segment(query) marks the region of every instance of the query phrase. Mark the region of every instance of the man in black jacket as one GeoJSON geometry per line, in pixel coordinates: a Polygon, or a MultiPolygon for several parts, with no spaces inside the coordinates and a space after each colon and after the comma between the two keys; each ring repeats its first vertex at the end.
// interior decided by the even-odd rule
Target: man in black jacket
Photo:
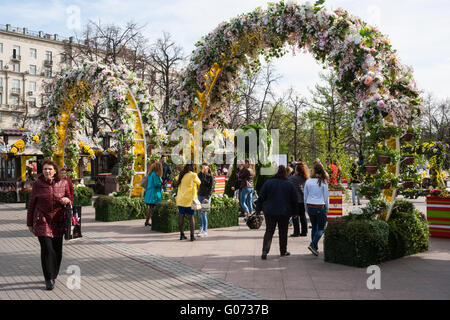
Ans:
{"type": "Polygon", "coordinates": [[[286,167],[281,164],[275,177],[265,182],[259,193],[257,204],[257,212],[263,211],[266,223],[266,230],[263,243],[262,256],[261,258],[265,260],[270,250],[273,235],[278,223],[280,252],[281,256],[289,256],[290,254],[287,250],[287,246],[289,218],[297,212],[298,199],[297,192],[293,184],[288,181],[288,171],[286,167]]]}
{"type": "Polygon", "coordinates": [[[161,159],[161,161],[163,168],[162,184],[164,192],[168,191],[167,190],[167,183],[169,180],[172,173],[172,169],[170,167],[167,163],[167,159],[165,155],[163,155],[161,159]]]}

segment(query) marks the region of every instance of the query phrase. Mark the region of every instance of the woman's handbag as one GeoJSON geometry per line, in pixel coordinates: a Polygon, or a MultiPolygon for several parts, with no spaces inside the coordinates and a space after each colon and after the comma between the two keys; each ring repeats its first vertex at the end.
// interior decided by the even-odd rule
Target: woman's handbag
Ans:
{"type": "Polygon", "coordinates": [[[82,237],[81,230],[81,206],[73,206],[73,208],[70,204],[70,206],[66,206],[64,207],[65,219],[65,232],[64,236],[65,240],[70,240],[80,238],[82,237]]]}
{"type": "Polygon", "coordinates": [[[208,212],[210,211],[210,204],[209,202],[207,203],[201,203],[201,211],[208,212]]]}
{"type": "Polygon", "coordinates": [[[193,201],[191,207],[192,210],[197,211],[195,210],[200,210],[202,209],[202,205],[198,199],[198,198],[195,197],[195,183],[193,186],[193,201]]]}

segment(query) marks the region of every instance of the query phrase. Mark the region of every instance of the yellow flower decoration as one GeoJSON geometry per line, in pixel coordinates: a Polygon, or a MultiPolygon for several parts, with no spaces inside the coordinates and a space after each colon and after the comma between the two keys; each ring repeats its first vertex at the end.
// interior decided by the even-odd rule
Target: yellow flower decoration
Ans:
{"type": "Polygon", "coordinates": [[[36,143],[39,144],[39,140],[40,142],[39,137],[37,134],[36,136],[34,136],[32,140],[36,143]]]}
{"type": "Polygon", "coordinates": [[[18,152],[18,149],[16,147],[12,147],[10,152],[14,154],[15,156],[18,152]]]}
{"type": "Polygon", "coordinates": [[[25,142],[21,139],[15,142],[17,143],[13,144],[19,149],[23,149],[25,145],[25,142]]]}

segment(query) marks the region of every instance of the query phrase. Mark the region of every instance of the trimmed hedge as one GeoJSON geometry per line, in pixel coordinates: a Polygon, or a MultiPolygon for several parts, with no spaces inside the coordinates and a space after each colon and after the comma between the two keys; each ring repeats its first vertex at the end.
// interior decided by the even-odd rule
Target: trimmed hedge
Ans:
{"type": "Polygon", "coordinates": [[[3,192],[4,191],[0,192],[0,203],[17,203],[17,196],[16,191],[11,191],[3,192]]]}
{"type": "MultiPolygon", "coordinates": [[[[211,211],[207,214],[208,222],[208,229],[231,227],[239,225],[238,219],[239,211],[239,203],[226,196],[221,197],[217,196],[213,196],[211,202],[211,211]]],[[[173,200],[160,202],[155,208],[152,213],[152,230],[167,233],[179,232],[178,221],[179,215],[177,206],[173,200]]],[[[189,219],[185,215],[184,228],[185,231],[189,230],[189,219]]],[[[195,229],[199,229],[199,223],[197,217],[195,220],[195,229]]]]}
{"type": "Polygon", "coordinates": [[[95,213],[95,220],[98,221],[108,222],[129,220],[140,219],[145,219],[147,211],[147,206],[145,203],[143,198],[135,197],[137,198],[119,197],[100,196],[94,201],[95,213]]]}
{"type": "Polygon", "coordinates": [[[371,220],[354,218],[348,216],[329,221],[324,234],[324,249],[326,262],[336,263],[358,267],[365,267],[383,262],[389,259],[389,227],[386,222],[378,220],[371,220]]]}
{"type": "Polygon", "coordinates": [[[394,205],[393,212],[389,221],[385,222],[380,220],[369,219],[365,217],[352,215],[339,218],[329,221],[324,234],[324,241],[325,261],[335,263],[358,267],[365,267],[383,262],[426,251],[428,250],[429,237],[427,220],[419,211],[415,209],[413,204],[404,200],[398,200],[394,205]]]}
{"type": "Polygon", "coordinates": [[[74,205],[79,206],[91,206],[92,204],[93,190],[87,187],[77,186],[78,187],[74,187],[74,205]]]}
{"type": "Polygon", "coordinates": [[[427,251],[429,244],[429,232],[427,219],[424,215],[414,208],[413,204],[404,200],[400,200],[395,203],[392,215],[388,222],[390,230],[389,237],[389,242],[391,257],[391,259],[396,259],[401,257],[415,254],[427,251]]]}

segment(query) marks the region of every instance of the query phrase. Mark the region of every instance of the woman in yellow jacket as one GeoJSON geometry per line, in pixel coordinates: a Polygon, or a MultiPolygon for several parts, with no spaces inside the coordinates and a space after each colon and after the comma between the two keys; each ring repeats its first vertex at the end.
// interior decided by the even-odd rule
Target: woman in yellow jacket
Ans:
{"type": "Polygon", "coordinates": [[[176,204],[179,210],[179,220],[180,240],[184,240],[187,239],[184,233],[184,215],[189,214],[190,230],[190,240],[193,241],[195,240],[194,234],[195,230],[195,212],[191,208],[194,199],[197,199],[197,192],[201,182],[197,175],[194,171],[193,164],[186,164],[179,176],[178,181],[178,189],[176,199],[176,204]]]}

